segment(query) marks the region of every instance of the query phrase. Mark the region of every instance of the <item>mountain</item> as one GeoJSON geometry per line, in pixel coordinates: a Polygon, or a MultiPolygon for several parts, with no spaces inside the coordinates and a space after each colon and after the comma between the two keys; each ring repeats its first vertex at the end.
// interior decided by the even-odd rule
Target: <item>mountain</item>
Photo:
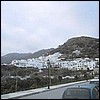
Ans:
{"type": "Polygon", "coordinates": [[[80,57],[87,57],[92,58],[99,57],[99,39],[90,37],[83,36],[79,37],[75,37],[70,39],[62,45],[60,45],[55,49],[48,53],[52,54],[56,52],[59,52],[63,54],[65,58],[80,57]],[[78,52],[79,50],[80,54],[77,56],[76,56],[72,53],[78,52]]]}
{"type": "Polygon", "coordinates": [[[44,53],[44,55],[53,50],[55,49],[53,48],[49,48],[51,49],[43,49],[36,52],[24,58],[26,59],[37,58],[43,55],[44,53]]]}
{"type": "Polygon", "coordinates": [[[1,57],[1,63],[6,63],[7,64],[11,63],[12,60],[17,59],[18,60],[23,59],[28,56],[32,54],[33,53],[11,53],[7,54],[1,57]]]}
{"type": "Polygon", "coordinates": [[[46,55],[49,54],[47,55],[51,54],[51,55],[57,52],[61,53],[63,58],[67,59],[79,57],[85,57],[94,58],[99,57],[99,39],[97,38],[82,36],[80,37],[75,37],[67,40],[64,44],[60,45],[56,48],[55,49],[53,48],[48,49],[44,49],[34,53],[28,53],[22,54],[24,53],[18,54],[20,53],[14,53],[8,54],[4,56],[1,57],[1,63],[7,63],[5,64],[10,63],[11,63],[11,61],[15,59],[18,60],[23,59],[27,59],[36,58],[42,55],[42,54],[46,55]]]}
{"type": "Polygon", "coordinates": [[[51,49],[46,49],[40,50],[34,53],[10,53],[5,55],[1,57],[1,63],[5,63],[8,64],[12,62],[10,61],[17,59],[15,60],[28,59],[35,58],[41,56],[43,54],[47,54],[45,53],[49,52],[55,48],[49,48],[51,49]]]}

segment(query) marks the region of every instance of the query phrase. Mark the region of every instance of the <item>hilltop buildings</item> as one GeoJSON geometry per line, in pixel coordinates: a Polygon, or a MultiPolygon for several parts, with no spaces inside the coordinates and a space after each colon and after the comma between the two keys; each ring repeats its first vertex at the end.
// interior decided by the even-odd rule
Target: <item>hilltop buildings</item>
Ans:
{"type": "Polygon", "coordinates": [[[13,60],[11,63],[11,64],[16,66],[19,67],[38,67],[39,69],[44,68],[48,67],[47,66],[47,60],[49,59],[52,66],[53,67],[68,68],[70,70],[87,70],[88,67],[90,71],[91,70],[92,70],[97,66],[97,62],[99,62],[99,58],[95,58],[95,60],[87,58],[78,58],[71,60],[73,59],[68,60],[70,59],[67,60],[67,59],[63,61],[61,57],[60,59],[60,56],[63,55],[58,52],[52,55],[49,55],[44,57],[44,55],[39,57],[40,58],[35,58],[24,60],[13,60]]]}

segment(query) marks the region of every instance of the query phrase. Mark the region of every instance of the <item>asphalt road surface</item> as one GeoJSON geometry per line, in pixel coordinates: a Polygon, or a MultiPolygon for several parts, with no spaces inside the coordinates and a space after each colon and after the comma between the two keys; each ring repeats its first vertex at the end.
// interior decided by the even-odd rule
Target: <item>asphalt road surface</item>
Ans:
{"type": "MultiPolygon", "coordinates": [[[[45,92],[41,92],[36,94],[32,94],[27,96],[24,96],[16,99],[61,99],[62,97],[62,95],[64,91],[68,86],[65,87],[62,87],[57,89],[51,90],[45,92]]],[[[87,84],[85,83],[80,83],[83,84],[87,84]]]]}

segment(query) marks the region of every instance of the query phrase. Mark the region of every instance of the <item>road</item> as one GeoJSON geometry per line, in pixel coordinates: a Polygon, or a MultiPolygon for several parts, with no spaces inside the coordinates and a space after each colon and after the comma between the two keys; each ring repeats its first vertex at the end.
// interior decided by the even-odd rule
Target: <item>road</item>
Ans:
{"type": "MultiPolygon", "coordinates": [[[[33,94],[26,96],[18,98],[16,99],[61,99],[62,97],[62,95],[64,91],[68,86],[64,87],[63,87],[56,89],[44,92],[39,93],[37,94],[33,94]]],[[[88,84],[86,83],[80,83],[83,84],[88,84]]]]}

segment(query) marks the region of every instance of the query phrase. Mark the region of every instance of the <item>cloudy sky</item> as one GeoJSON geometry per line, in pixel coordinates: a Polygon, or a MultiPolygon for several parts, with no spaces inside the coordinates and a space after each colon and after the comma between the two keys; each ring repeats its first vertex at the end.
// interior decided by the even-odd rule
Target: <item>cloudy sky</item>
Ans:
{"type": "Polygon", "coordinates": [[[4,55],[8,53],[33,53],[39,50],[44,49],[55,48],[59,46],[57,45],[61,45],[69,39],[73,37],[83,36],[87,36],[97,38],[99,38],[99,1],[1,1],[1,55],[4,55]]]}

